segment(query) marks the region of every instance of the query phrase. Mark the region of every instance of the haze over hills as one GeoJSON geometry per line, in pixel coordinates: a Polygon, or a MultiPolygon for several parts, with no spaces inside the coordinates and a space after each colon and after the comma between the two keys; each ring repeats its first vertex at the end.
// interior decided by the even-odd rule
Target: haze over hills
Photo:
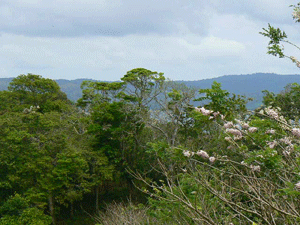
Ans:
{"type": "MultiPolygon", "coordinates": [[[[262,91],[267,90],[272,92],[277,93],[281,92],[287,84],[294,83],[300,83],[300,75],[284,75],[261,73],[254,73],[256,74],[238,75],[227,75],[215,78],[193,81],[176,81],[197,89],[206,88],[210,88],[214,80],[222,84],[222,89],[229,91],[229,92],[254,98],[254,101],[248,104],[249,109],[253,109],[260,106],[263,96],[262,91]]],[[[77,99],[81,97],[81,91],[80,86],[83,81],[89,79],[82,79],[70,80],[60,79],[56,81],[62,89],[72,101],[77,101],[77,99]]],[[[0,90],[5,90],[10,82],[13,78],[0,78],[0,90]]],[[[196,101],[195,105],[200,105],[196,101]]]]}

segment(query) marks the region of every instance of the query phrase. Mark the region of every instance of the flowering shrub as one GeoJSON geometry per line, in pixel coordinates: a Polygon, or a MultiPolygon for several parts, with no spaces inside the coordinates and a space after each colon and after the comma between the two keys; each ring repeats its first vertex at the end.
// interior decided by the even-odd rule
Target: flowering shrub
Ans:
{"type": "Polygon", "coordinates": [[[300,156],[299,147],[300,129],[280,115],[280,109],[270,107],[258,112],[249,114],[246,120],[240,120],[226,121],[220,114],[204,108],[196,110],[201,116],[205,116],[212,125],[219,130],[219,136],[215,137],[220,143],[224,143],[227,148],[210,150],[204,144],[201,150],[182,149],[182,157],[186,160],[182,160],[181,170],[170,170],[161,162],[161,170],[165,177],[165,181],[159,184],[146,181],[140,175],[139,179],[145,182],[157,192],[152,192],[152,196],[158,199],[153,205],[170,218],[172,211],[164,211],[160,205],[163,199],[164,204],[169,203],[168,208],[176,207],[181,209],[181,215],[191,220],[190,224],[231,224],[298,224],[300,217],[300,202],[297,198],[300,194],[300,156]]]}

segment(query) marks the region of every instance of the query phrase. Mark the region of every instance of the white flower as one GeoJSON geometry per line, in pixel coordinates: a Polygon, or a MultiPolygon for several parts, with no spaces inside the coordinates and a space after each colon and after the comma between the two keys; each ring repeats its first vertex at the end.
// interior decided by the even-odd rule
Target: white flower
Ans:
{"type": "Polygon", "coordinates": [[[209,157],[209,159],[210,163],[214,163],[216,159],[215,157],[209,157]]]}
{"type": "Polygon", "coordinates": [[[251,133],[253,133],[257,131],[259,129],[255,127],[251,127],[247,130],[251,133]]]}
{"type": "Polygon", "coordinates": [[[293,128],[292,130],[292,134],[297,137],[300,137],[300,129],[298,128],[293,128]]]}
{"type": "Polygon", "coordinates": [[[197,155],[205,159],[209,158],[209,157],[208,153],[202,150],[198,151],[197,151],[196,155],[197,155]]]}
{"type": "Polygon", "coordinates": [[[214,119],[216,117],[210,116],[209,119],[210,120],[214,119]]]}

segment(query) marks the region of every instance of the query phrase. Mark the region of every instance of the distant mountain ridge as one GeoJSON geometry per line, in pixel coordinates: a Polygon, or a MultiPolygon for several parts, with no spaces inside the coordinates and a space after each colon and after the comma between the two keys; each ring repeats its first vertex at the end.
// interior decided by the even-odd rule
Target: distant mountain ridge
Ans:
{"type": "MultiPolygon", "coordinates": [[[[206,88],[210,88],[214,80],[222,84],[222,89],[229,91],[229,92],[254,98],[254,101],[248,104],[248,107],[251,109],[258,107],[261,103],[263,95],[261,91],[266,90],[276,93],[280,93],[284,88],[287,84],[294,83],[300,83],[300,75],[282,75],[270,73],[254,73],[256,74],[236,75],[227,75],[215,78],[206,79],[193,81],[175,81],[178,82],[183,83],[190,87],[193,87],[197,89],[206,88]]],[[[80,86],[83,80],[92,80],[90,79],[81,79],[71,80],[59,79],[55,80],[59,85],[62,91],[66,93],[69,99],[73,101],[77,101],[81,96],[81,91],[80,86]]],[[[9,84],[13,78],[0,78],[0,90],[6,90],[9,84]]],[[[199,102],[194,104],[199,105],[199,102]]]]}

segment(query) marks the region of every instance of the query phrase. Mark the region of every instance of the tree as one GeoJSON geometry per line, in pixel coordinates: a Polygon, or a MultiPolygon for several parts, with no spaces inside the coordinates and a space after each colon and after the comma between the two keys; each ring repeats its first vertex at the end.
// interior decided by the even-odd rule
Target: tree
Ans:
{"type": "Polygon", "coordinates": [[[97,155],[98,170],[96,175],[94,170],[90,167],[93,163],[94,156],[92,156],[90,146],[86,142],[91,139],[90,135],[86,133],[85,114],[76,109],[61,91],[55,81],[49,79],[45,79],[40,76],[28,74],[19,76],[10,84],[9,91],[0,93],[0,97],[8,97],[15,100],[15,105],[4,105],[0,104],[0,108],[3,109],[0,115],[0,138],[2,145],[0,149],[0,170],[3,174],[0,179],[1,201],[6,201],[14,192],[24,195],[29,202],[34,205],[43,210],[48,206],[50,214],[52,218],[52,223],[56,225],[56,206],[63,205],[70,208],[72,217],[75,202],[81,200],[84,194],[90,191],[95,184],[94,177],[98,176],[97,183],[106,179],[111,176],[111,169],[107,164],[107,158],[102,154],[97,155]]]}
{"type": "MultiPolygon", "coordinates": [[[[300,68],[300,61],[298,61],[296,57],[287,55],[284,51],[284,47],[282,43],[285,43],[290,45],[300,50],[300,47],[299,47],[295,44],[289,41],[286,33],[279,28],[275,28],[269,24],[268,23],[268,28],[263,28],[263,32],[258,32],[264,36],[269,38],[270,40],[268,45],[268,49],[267,53],[271,55],[277,56],[280,58],[287,58],[291,60],[292,62],[296,64],[296,66],[300,68]]],[[[295,22],[300,22],[300,3],[296,4],[298,5],[292,5],[289,7],[293,7],[293,13],[292,15],[295,22]]]]}
{"type": "Polygon", "coordinates": [[[55,110],[56,111],[63,111],[62,107],[66,107],[68,102],[70,105],[70,101],[67,98],[66,94],[61,91],[59,85],[53,80],[44,78],[39,75],[29,74],[26,75],[21,75],[13,79],[11,83],[9,84],[8,89],[10,92],[14,93],[15,97],[18,101],[20,106],[21,105],[28,108],[32,106],[38,107],[40,112],[47,112],[55,110]]]}
{"type": "Polygon", "coordinates": [[[198,98],[193,101],[207,101],[208,99],[208,103],[204,103],[204,107],[207,109],[212,110],[215,112],[218,112],[224,116],[228,120],[233,120],[236,116],[241,114],[247,112],[246,104],[250,101],[252,101],[252,99],[251,98],[247,98],[244,96],[237,95],[233,94],[231,94],[227,91],[221,89],[221,84],[215,81],[214,81],[212,85],[211,89],[201,89],[199,90],[199,94],[204,94],[204,96],[198,98]]]}

